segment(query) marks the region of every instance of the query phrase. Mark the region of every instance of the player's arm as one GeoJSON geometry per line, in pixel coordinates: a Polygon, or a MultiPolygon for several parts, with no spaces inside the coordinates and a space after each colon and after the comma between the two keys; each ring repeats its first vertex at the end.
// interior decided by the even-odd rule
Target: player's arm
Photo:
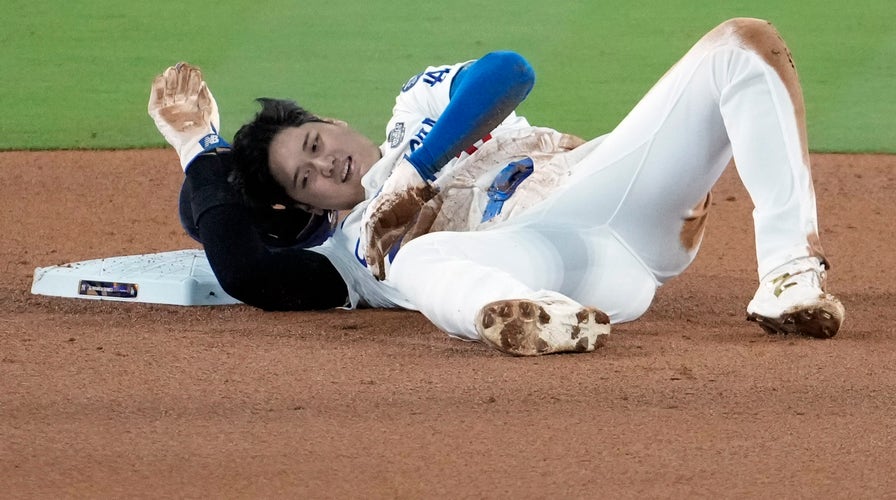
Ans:
{"type": "Polygon", "coordinates": [[[514,52],[502,51],[490,53],[462,68],[452,79],[450,91],[450,101],[421,145],[407,158],[423,179],[430,181],[435,180],[435,174],[452,158],[491,132],[521,104],[534,86],[535,79],[534,70],[522,56],[514,52]]]}
{"type": "Polygon", "coordinates": [[[254,223],[250,212],[228,180],[231,169],[229,152],[201,154],[191,162],[186,172],[184,190],[189,194],[189,204],[182,204],[181,209],[191,212],[181,216],[185,223],[192,223],[198,237],[203,246],[212,269],[222,288],[233,297],[247,304],[267,310],[298,310],[325,309],[346,305],[348,294],[346,284],[331,262],[323,255],[299,247],[273,248],[265,244],[254,223]]]}
{"type": "Polygon", "coordinates": [[[452,80],[448,103],[418,148],[398,163],[378,195],[366,208],[362,225],[362,236],[368,268],[377,279],[385,279],[385,258],[411,227],[424,203],[435,195],[435,191],[429,183],[435,180],[436,173],[452,158],[490,133],[527,97],[534,84],[534,72],[528,62],[516,52],[491,52],[463,69],[452,80]]]}
{"type": "Polygon", "coordinates": [[[223,289],[238,300],[264,309],[295,310],[329,308],[344,305],[347,299],[346,284],[333,266],[324,256],[296,247],[275,250],[265,244],[248,208],[228,181],[230,170],[228,144],[217,134],[220,128],[217,104],[197,67],[183,62],[168,68],[153,80],[147,109],[160,133],[176,150],[186,176],[182,190],[181,219],[188,232],[203,244],[211,267],[223,289]]]}

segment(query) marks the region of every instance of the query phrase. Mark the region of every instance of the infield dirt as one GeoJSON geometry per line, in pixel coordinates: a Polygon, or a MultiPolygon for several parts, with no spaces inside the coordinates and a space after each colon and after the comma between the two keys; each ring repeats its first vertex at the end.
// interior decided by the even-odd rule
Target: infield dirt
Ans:
{"type": "Polygon", "coordinates": [[[704,245],[692,268],[660,289],[652,309],[638,322],[616,325],[606,346],[593,353],[524,359],[446,337],[415,312],[381,310],[267,313],[243,305],[207,308],[83,301],[30,295],[33,268],[93,258],[198,247],[180,228],[176,211],[181,176],[173,150],[0,153],[0,212],[2,216],[0,283],[0,491],[12,498],[310,497],[315,498],[624,498],[673,497],[896,498],[893,458],[896,447],[896,272],[893,230],[896,175],[896,156],[812,155],[823,245],[832,263],[828,286],[845,304],[848,316],[839,335],[830,340],[769,336],[745,319],[745,307],[756,286],[750,200],[730,167],[716,187],[704,245]]]}

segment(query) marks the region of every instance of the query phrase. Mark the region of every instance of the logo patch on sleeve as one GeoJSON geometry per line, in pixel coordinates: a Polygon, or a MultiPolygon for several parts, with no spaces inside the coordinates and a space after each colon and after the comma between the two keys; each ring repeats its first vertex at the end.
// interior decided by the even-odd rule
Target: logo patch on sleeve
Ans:
{"type": "Polygon", "coordinates": [[[405,135],[405,124],[402,122],[397,122],[394,127],[388,134],[388,141],[391,148],[395,148],[399,146],[402,142],[405,135]]]}
{"type": "Polygon", "coordinates": [[[402,92],[406,92],[412,88],[414,87],[414,86],[419,80],[423,75],[423,73],[418,73],[420,74],[415,75],[412,77],[406,82],[402,88],[402,92]]]}

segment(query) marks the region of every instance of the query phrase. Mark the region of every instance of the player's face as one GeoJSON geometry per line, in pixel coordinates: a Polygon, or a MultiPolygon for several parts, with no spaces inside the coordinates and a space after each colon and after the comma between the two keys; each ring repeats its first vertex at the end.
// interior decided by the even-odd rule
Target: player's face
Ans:
{"type": "Polygon", "coordinates": [[[328,210],[349,210],[365,199],[365,193],[361,183],[361,178],[381,156],[379,148],[368,139],[343,122],[310,122],[297,127],[286,128],[275,135],[268,150],[271,172],[275,180],[285,189],[287,194],[298,202],[313,208],[328,210]]]}

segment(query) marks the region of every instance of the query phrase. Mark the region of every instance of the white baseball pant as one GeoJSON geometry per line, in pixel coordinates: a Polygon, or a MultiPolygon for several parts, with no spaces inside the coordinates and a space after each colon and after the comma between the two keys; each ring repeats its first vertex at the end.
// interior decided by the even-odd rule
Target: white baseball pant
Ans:
{"type": "Polygon", "coordinates": [[[474,321],[480,308],[493,301],[527,297],[537,290],[549,289],[606,312],[614,323],[635,320],[647,310],[659,285],[684,271],[695,257],[703,233],[699,208],[708,205],[707,195],[732,157],[752,200],[759,276],[792,258],[821,254],[806,137],[802,95],[787,47],[769,22],[751,19],[733,19],[722,24],[706,35],[655,85],[619,125],[573,167],[572,178],[541,204],[490,229],[472,232],[436,232],[416,238],[397,252],[388,279],[436,325],[453,336],[478,340],[474,321]]]}

